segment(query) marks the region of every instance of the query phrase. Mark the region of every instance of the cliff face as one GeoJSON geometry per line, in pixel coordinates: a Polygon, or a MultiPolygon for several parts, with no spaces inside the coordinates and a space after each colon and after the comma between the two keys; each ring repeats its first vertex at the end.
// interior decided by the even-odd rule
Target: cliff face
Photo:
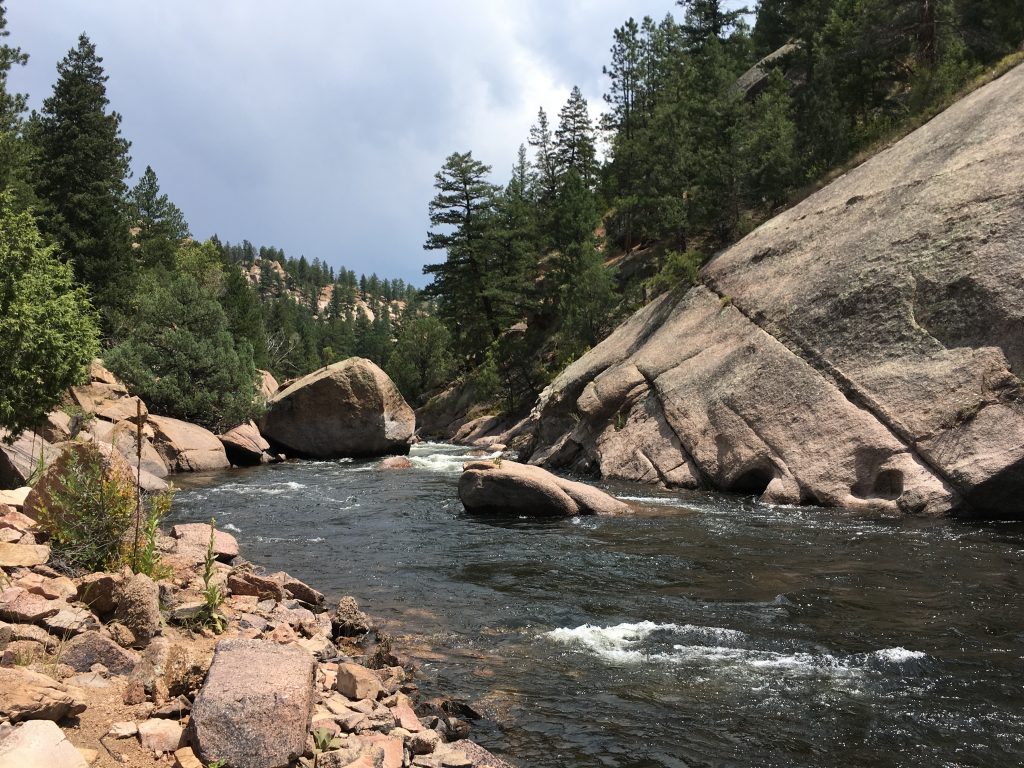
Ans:
{"type": "Polygon", "coordinates": [[[683,296],[666,295],[639,311],[604,342],[573,364],[541,395],[533,415],[533,463],[599,472],[606,477],[764,493],[767,500],[878,508],[928,514],[958,513],[986,517],[1024,516],[1024,210],[1024,67],[1019,67],[950,108],[928,124],[717,255],[703,270],[703,283],[683,296]]]}

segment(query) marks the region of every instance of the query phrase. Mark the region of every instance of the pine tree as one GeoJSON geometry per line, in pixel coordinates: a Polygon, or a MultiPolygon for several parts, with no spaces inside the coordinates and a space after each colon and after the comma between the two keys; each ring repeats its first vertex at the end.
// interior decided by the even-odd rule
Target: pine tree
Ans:
{"type": "Polygon", "coordinates": [[[437,299],[440,315],[449,322],[460,350],[471,357],[478,357],[503,329],[500,317],[489,293],[493,255],[491,236],[494,219],[493,214],[497,188],[486,179],[491,169],[467,153],[450,154],[441,170],[435,176],[436,195],[429,204],[430,223],[435,230],[428,232],[425,250],[445,250],[448,256],[443,263],[428,265],[423,268],[424,273],[434,277],[424,291],[425,295],[437,299]]]}
{"type": "Polygon", "coordinates": [[[90,289],[108,331],[113,329],[117,316],[128,312],[135,275],[124,200],[129,169],[129,142],[120,136],[120,115],[107,110],[106,77],[94,44],[83,33],[76,47],[57,65],[59,78],[29,131],[35,148],[33,159],[34,186],[40,199],[40,228],[60,246],[62,253],[73,261],[76,277],[90,289]]]}
{"type": "MultiPolygon", "coordinates": [[[[25,94],[11,93],[8,89],[8,76],[14,67],[27,65],[28,55],[4,42],[0,46],[0,193],[10,189],[13,195],[10,203],[20,210],[26,209],[34,200],[27,180],[28,152],[22,134],[24,127],[23,115],[27,106],[27,98],[25,94]]],[[[10,34],[7,27],[5,6],[0,1],[0,40],[4,40],[10,34]]]]}
{"type": "Polygon", "coordinates": [[[134,237],[143,266],[150,267],[158,265],[167,266],[173,263],[174,253],[184,239],[190,236],[189,229],[182,212],[165,194],[161,194],[157,176],[151,167],[147,166],[145,171],[128,195],[130,221],[137,230],[134,237]]]}
{"type": "Polygon", "coordinates": [[[575,170],[588,188],[594,184],[597,168],[594,132],[589,115],[587,102],[578,87],[574,86],[566,103],[559,115],[559,125],[555,133],[555,155],[560,176],[570,170],[575,170]]]}
{"type": "Polygon", "coordinates": [[[538,112],[537,123],[530,128],[528,143],[534,150],[532,186],[536,191],[536,200],[541,211],[542,218],[549,214],[558,190],[559,165],[554,140],[545,110],[541,108],[538,112]]]}

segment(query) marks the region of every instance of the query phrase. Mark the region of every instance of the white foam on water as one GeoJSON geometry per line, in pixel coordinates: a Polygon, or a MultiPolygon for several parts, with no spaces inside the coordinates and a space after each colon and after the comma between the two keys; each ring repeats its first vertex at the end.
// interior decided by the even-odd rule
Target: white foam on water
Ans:
{"type": "Polygon", "coordinates": [[[286,494],[306,487],[304,484],[292,481],[270,485],[254,485],[230,484],[216,487],[210,489],[209,493],[231,493],[239,495],[267,495],[274,496],[286,494]]]}
{"type": "Polygon", "coordinates": [[[238,527],[230,523],[229,523],[221,527],[226,531],[230,531],[238,533],[241,533],[241,529],[238,527]]]}
{"type": "Polygon", "coordinates": [[[878,659],[884,661],[898,664],[913,660],[919,660],[927,657],[924,652],[908,650],[901,647],[895,647],[876,651],[872,654],[878,659]]]}
{"type": "Polygon", "coordinates": [[[604,627],[587,624],[573,628],[559,628],[546,633],[546,637],[555,642],[615,664],[649,664],[698,667],[703,674],[733,675],[764,680],[779,678],[797,679],[804,678],[856,679],[876,668],[878,661],[898,664],[927,658],[925,653],[899,647],[882,649],[868,653],[839,656],[825,652],[779,651],[742,647],[750,644],[751,638],[741,631],[717,627],[644,621],[604,627]],[[667,649],[652,642],[655,632],[664,632],[674,643],[667,649]]]}
{"type": "Polygon", "coordinates": [[[492,460],[502,454],[498,451],[482,455],[478,455],[443,453],[432,453],[424,455],[410,455],[409,459],[414,467],[430,471],[457,474],[462,472],[463,465],[468,462],[492,460]]]}

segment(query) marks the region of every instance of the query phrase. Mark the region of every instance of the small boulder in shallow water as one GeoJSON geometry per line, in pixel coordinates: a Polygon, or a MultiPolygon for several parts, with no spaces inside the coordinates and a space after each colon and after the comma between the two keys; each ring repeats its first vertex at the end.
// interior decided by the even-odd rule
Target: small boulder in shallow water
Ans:
{"type": "Polygon", "coordinates": [[[392,470],[397,470],[408,469],[413,466],[411,461],[407,458],[403,456],[394,456],[383,459],[378,466],[379,469],[392,470]]]}
{"type": "Polygon", "coordinates": [[[478,461],[465,464],[459,483],[459,497],[468,512],[482,514],[507,514],[537,517],[566,517],[590,514],[614,515],[628,511],[628,505],[589,485],[561,478],[541,468],[510,461],[495,462],[478,461]]]}

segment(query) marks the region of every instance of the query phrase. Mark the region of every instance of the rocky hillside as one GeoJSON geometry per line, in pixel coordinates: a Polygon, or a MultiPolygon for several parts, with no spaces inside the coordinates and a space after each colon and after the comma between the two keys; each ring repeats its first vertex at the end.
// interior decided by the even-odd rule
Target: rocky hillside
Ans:
{"type": "Polygon", "coordinates": [[[1019,67],[975,92],[920,129],[717,255],[703,270],[703,283],[683,295],[665,295],[636,313],[611,336],[565,370],[542,394],[532,416],[531,462],[671,486],[715,488],[761,494],[767,501],[878,508],[891,511],[1007,518],[1024,515],[1024,411],[1021,379],[1024,357],[1024,67],[1019,67]]]}

